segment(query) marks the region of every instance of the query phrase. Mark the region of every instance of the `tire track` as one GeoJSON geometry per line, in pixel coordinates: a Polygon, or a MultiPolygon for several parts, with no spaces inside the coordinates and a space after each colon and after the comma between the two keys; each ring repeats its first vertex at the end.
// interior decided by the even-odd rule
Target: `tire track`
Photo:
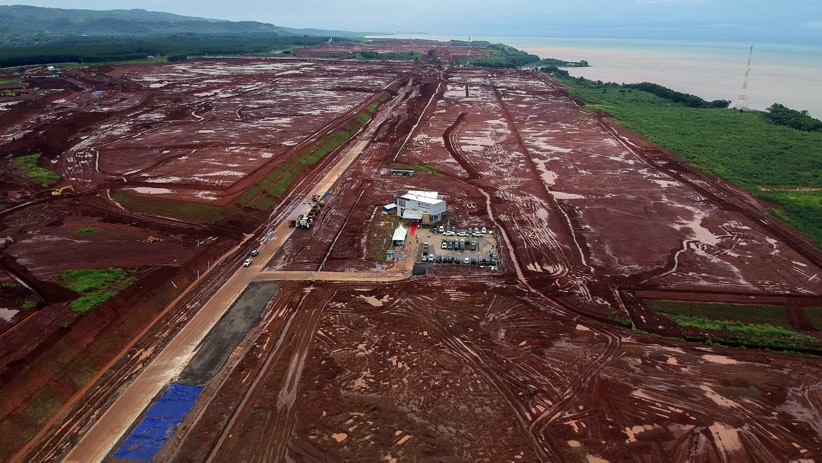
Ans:
{"type": "Polygon", "coordinates": [[[241,456],[241,461],[278,461],[283,457],[295,418],[293,409],[304,365],[310,346],[318,327],[322,314],[333,294],[322,303],[301,311],[313,288],[309,287],[295,306],[290,308],[291,313],[275,345],[270,351],[265,361],[219,438],[206,461],[211,462],[232,460],[241,456]],[[256,414],[265,413],[263,420],[237,422],[240,418],[256,414]],[[272,390],[276,390],[276,406],[272,407],[269,402],[272,390]],[[238,439],[230,440],[234,434],[242,437],[242,443],[238,439]]]}

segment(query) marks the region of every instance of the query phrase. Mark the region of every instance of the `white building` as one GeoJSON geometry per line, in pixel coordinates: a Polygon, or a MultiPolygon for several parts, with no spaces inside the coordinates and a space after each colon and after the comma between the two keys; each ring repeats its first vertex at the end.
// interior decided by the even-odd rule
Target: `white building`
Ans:
{"type": "Polygon", "coordinates": [[[418,221],[424,224],[434,223],[442,220],[446,210],[446,202],[439,196],[437,192],[432,192],[411,190],[404,195],[396,197],[397,215],[408,220],[418,221]]]}

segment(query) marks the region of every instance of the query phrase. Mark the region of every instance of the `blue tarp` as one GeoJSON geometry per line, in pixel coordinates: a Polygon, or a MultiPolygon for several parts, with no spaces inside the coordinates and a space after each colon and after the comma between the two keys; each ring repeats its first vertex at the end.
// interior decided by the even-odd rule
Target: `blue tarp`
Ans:
{"type": "Polygon", "coordinates": [[[144,418],[126,439],[114,456],[116,458],[149,462],[173,435],[176,428],[185,416],[191,409],[204,387],[175,383],[171,383],[168,389],[158,401],[151,407],[144,418]]]}

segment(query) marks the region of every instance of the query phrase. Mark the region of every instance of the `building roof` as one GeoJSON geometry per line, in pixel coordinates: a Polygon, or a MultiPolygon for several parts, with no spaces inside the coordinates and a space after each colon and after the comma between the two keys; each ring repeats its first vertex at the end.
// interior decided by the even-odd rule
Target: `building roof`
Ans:
{"type": "Polygon", "coordinates": [[[386,210],[392,210],[397,208],[397,205],[393,203],[389,204],[387,204],[383,206],[383,209],[386,210]]]}
{"type": "Polygon", "coordinates": [[[433,199],[438,199],[439,197],[438,193],[436,192],[427,191],[415,190],[409,190],[407,194],[412,195],[414,195],[422,197],[427,197],[433,199]]]}
{"type": "Polygon", "coordinates": [[[399,225],[397,229],[394,232],[392,239],[392,241],[405,241],[406,237],[407,231],[402,225],[399,225]]]}
{"type": "Polygon", "coordinates": [[[433,205],[438,204],[444,202],[443,200],[437,198],[437,193],[435,192],[410,191],[404,195],[399,197],[404,199],[416,201],[420,203],[433,205]]]}

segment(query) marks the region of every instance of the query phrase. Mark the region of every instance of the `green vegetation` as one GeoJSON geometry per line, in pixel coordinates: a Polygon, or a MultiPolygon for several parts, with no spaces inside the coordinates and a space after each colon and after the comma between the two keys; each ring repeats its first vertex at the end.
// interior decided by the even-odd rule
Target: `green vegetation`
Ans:
{"type": "Polygon", "coordinates": [[[761,391],[754,386],[743,387],[735,386],[713,386],[712,389],[722,396],[732,400],[736,400],[742,398],[750,398],[757,399],[761,398],[761,391]]]}
{"type": "Polygon", "coordinates": [[[694,317],[704,317],[750,324],[768,324],[785,328],[791,329],[784,307],[769,305],[748,305],[717,303],[661,300],[653,300],[647,299],[642,302],[646,307],[658,313],[666,315],[680,315],[694,317]]]}
{"type": "Polygon", "coordinates": [[[409,60],[420,59],[423,57],[418,53],[408,52],[396,53],[392,52],[384,53],[373,51],[362,51],[355,55],[356,58],[367,59],[397,60],[409,60]]]}
{"type": "Polygon", "coordinates": [[[23,310],[27,310],[35,308],[37,305],[36,301],[30,298],[26,298],[21,305],[21,309],[23,310]]]}
{"type": "Polygon", "coordinates": [[[79,294],[79,298],[72,302],[71,307],[72,311],[80,313],[87,313],[117,294],[121,290],[130,285],[134,280],[125,269],[117,268],[110,268],[108,269],[86,269],[68,270],[61,275],[60,280],[64,286],[79,294]]]}
{"type": "Polygon", "coordinates": [[[26,409],[26,412],[31,420],[37,425],[41,426],[47,422],[61,407],[62,403],[57,393],[49,389],[40,394],[30,402],[26,409]]]}
{"type": "Polygon", "coordinates": [[[539,62],[540,58],[536,55],[530,54],[507,45],[499,44],[490,44],[485,48],[489,51],[490,55],[486,57],[476,58],[469,60],[470,64],[481,67],[494,68],[518,68],[518,67],[539,62]]]}
{"type": "Polygon", "coordinates": [[[436,175],[440,174],[441,169],[438,166],[426,164],[408,164],[398,163],[393,166],[397,168],[408,169],[412,169],[418,171],[425,172],[436,175]]]}
{"type": "Polygon", "coordinates": [[[535,62],[535,66],[540,67],[554,68],[565,67],[588,67],[589,63],[585,60],[581,60],[576,62],[563,60],[552,58],[545,58],[536,63],[535,62]]]}
{"type": "Polygon", "coordinates": [[[45,187],[59,180],[60,178],[57,174],[38,166],[38,162],[41,156],[39,152],[18,157],[14,161],[14,165],[18,168],[25,170],[26,177],[40,184],[45,187]]]}
{"type": "Polygon", "coordinates": [[[369,226],[367,238],[367,256],[377,262],[382,262],[386,261],[388,248],[391,244],[393,233],[397,225],[397,219],[396,215],[377,214],[369,226]]]}
{"type": "Polygon", "coordinates": [[[812,336],[806,335],[793,330],[788,321],[784,308],[778,306],[707,303],[655,300],[645,300],[644,303],[649,309],[670,319],[681,327],[717,332],[719,336],[733,343],[758,347],[782,349],[822,349],[822,341],[812,336]]]}
{"type": "Polygon", "coordinates": [[[77,234],[91,234],[100,231],[99,229],[95,227],[88,226],[86,227],[82,227],[75,230],[76,235],[77,234]]]}
{"type": "Polygon", "coordinates": [[[670,150],[686,161],[714,174],[727,179],[759,198],[771,201],[777,206],[772,211],[776,216],[807,234],[818,243],[822,244],[822,161],[818,150],[822,143],[822,132],[809,132],[767,122],[764,112],[752,111],[743,112],[711,107],[690,107],[682,102],[675,102],[652,93],[627,86],[564,76],[560,73],[550,72],[561,82],[568,86],[571,93],[587,102],[589,108],[609,113],[617,123],[646,137],[653,142],[670,150]]]}
{"type": "Polygon", "coordinates": [[[822,307],[815,307],[813,308],[805,308],[804,310],[806,317],[814,328],[822,332],[822,307]]]}
{"type": "Polygon", "coordinates": [[[61,42],[42,45],[0,48],[0,67],[53,63],[77,62],[88,63],[113,62],[147,59],[152,56],[165,56],[175,60],[180,60],[193,55],[231,55],[263,52],[297,46],[310,46],[322,43],[327,39],[320,37],[285,37],[262,33],[248,33],[246,34],[225,34],[221,35],[189,34],[166,35],[146,38],[124,37],[74,37],[61,42]]]}
{"type": "Polygon", "coordinates": [[[672,90],[660,85],[647,82],[632,84],[624,84],[623,87],[644,91],[655,95],[666,100],[692,108],[728,108],[731,102],[730,100],[716,100],[708,102],[697,96],[683,93],[672,90]]]}
{"type": "Polygon", "coordinates": [[[314,165],[353,137],[364,125],[370,121],[379,105],[390,97],[388,93],[383,93],[364,110],[358,113],[343,125],[315,141],[310,145],[304,148],[270,172],[259,182],[249,188],[237,198],[236,202],[241,206],[264,212],[269,211],[277,201],[281,198],[296,179],[308,168],[314,165]]]}
{"type": "Polygon", "coordinates": [[[491,45],[491,43],[487,41],[472,41],[470,42],[462,40],[451,40],[450,43],[455,46],[470,46],[483,47],[487,47],[491,45]]]}
{"type": "Polygon", "coordinates": [[[230,207],[223,207],[164,198],[158,198],[139,196],[120,191],[113,194],[113,199],[127,209],[154,215],[173,218],[188,222],[206,224],[214,224],[240,212],[230,207]]]}
{"type": "Polygon", "coordinates": [[[779,104],[775,103],[766,110],[765,117],[766,120],[774,124],[781,125],[804,131],[815,132],[822,132],[822,121],[821,121],[810,116],[807,111],[796,111],[779,104]]]}

